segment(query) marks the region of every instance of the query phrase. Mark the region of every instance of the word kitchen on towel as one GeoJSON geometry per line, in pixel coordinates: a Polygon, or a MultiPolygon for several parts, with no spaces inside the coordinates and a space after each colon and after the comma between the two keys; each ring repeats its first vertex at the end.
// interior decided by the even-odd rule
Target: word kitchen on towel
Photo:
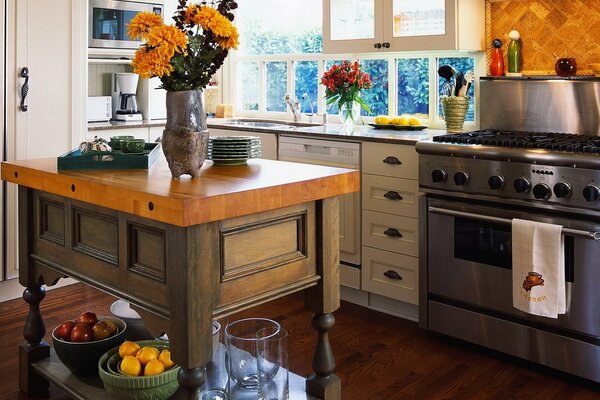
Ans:
{"type": "Polygon", "coordinates": [[[558,315],[566,313],[566,294],[564,248],[564,239],[561,232],[563,226],[517,219],[512,219],[512,256],[513,306],[522,311],[535,315],[552,318],[558,318],[558,315]]]}

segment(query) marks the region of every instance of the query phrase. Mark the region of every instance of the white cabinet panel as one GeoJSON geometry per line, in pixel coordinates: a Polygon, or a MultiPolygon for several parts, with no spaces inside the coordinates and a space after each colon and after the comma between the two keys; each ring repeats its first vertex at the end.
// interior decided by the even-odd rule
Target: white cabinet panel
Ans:
{"type": "Polygon", "coordinates": [[[92,138],[95,136],[109,140],[113,136],[133,136],[137,139],[143,139],[147,141],[149,140],[149,132],[147,127],[142,127],[138,128],[114,129],[88,131],[88,137],[92,138]]]}

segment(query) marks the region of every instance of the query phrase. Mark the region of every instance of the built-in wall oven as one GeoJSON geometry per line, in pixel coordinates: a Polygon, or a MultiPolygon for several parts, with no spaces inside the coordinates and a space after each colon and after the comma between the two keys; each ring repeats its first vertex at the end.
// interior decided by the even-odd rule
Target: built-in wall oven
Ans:
{"type": "Polygon", "coordinates": [[[89,20],[88,47],[93,48],[104,48],[135,49],[139,48],[140,41],[129,37],[127,31],[127,27],[133,17],[140,12],[151,12],[162,15],[163,13],[163,4],[144,3],[132,1],[120,0],[89,0],[89,20]]]}

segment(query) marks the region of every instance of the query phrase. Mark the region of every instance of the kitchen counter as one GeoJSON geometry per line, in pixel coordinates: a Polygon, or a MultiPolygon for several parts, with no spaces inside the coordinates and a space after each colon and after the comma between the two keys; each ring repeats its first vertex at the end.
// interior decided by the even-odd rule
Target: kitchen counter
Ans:
{"type": "MultiPolygon", "coordinates": [[[[354,170],[257,159],[240,166],[218,166],[206,161],[198,178],[172,179],[163,157],[147,170],[57,171],[55,158],[9,162],[2,163],[2,179],[19,185],[19,282],[27,287],[24,297],[31,308],[23,331],[27,343],[20,347],[20,389],[29,394],[42,390],[52,381],[79,399],[91,399],[89,383],[60,375],[52,368],[54,356],[44,339],[45,331],[39,305],[44,297],[43,284],[53,285],[60,278],[68,276],[129,301],[155,337],[164,332],[168,333],[173,360],[182,367],[177,380],[191,399],[206,379],[204,368],[212,359],[212,321],[297,291],[306,290],[306,306],[313,314],[312,326],[319,332],[312,367],[319,373],[306,380],[306,390],[310,395],[328,400],[340,400],[341,380],[332,372],[336,369],[327,333],[334,325],[333,313],[339,306],[339,196],[360,190],[359,172],[354,170]]],[[[304,393],[299,399],[313,398],[304,393]]]]}
{"type": "MultiPolygon", "coordinates": [[[[390,143],[408,145],[415,145],[417,141],[431,139],[435,136],[447,134],[445,130],[426,129],[422,131],[403,131],[388,129],[376,129],[368,125],[356,125],[352,131],[346,131],[341,124],[330,124],[318,126],[292,126],[282,125],[270,127],[261,127],[226,124],[225,122],[232,119],[222,119],[210,118],[208,121],[208,128],[214,128],[250,132],[257,132],[315,137],[329,139],[340,139],[360,142],[365,141],[390,143]]],[[[88,126],[89,131],[110,129],[158,126],[164,126],[164,121],[142,121],[140,122],[123,122],[95,123],[88,126]]]]}

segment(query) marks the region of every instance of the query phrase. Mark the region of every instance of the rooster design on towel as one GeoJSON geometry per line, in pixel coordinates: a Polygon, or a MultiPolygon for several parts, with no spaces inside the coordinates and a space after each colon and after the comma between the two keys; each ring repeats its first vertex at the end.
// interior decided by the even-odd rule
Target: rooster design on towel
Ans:
{"type": "Polygon", "coordinates": [[[544,285],[544,281],[541,274],[534,272],[529,272],[524,281],[522,286],[528,293],[535,286],[542,286],[544,285]]]}

